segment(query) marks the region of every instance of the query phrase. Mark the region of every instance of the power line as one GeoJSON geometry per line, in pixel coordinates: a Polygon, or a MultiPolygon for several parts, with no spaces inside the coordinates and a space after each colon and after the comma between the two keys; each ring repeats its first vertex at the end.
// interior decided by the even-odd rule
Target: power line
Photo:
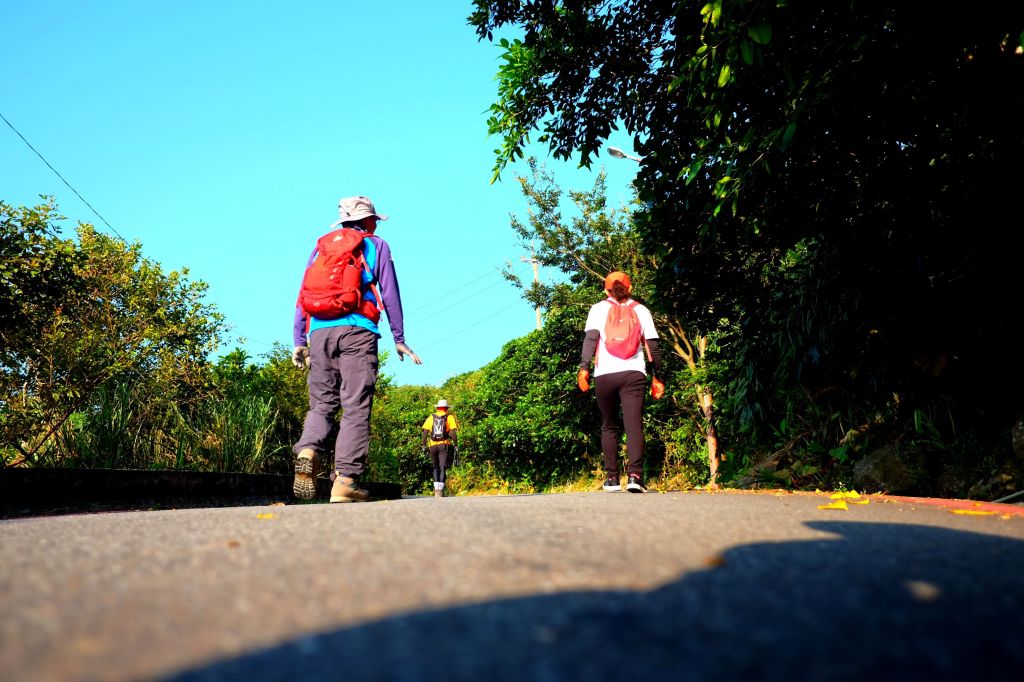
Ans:
{"type": "MultiPolygon", "coordinates": [[[[482,289],[478,290],[466,296],[462,296],[458,302],[436,311],[431,311],[425,315],[419,315],[404,319],[406,323],[415,323],[437,315],[453,308],[461,305],[467,300],[471,299],[504,283],[504,279],[482,289]]],[[[443,300],[463,291],[467,287],[496,273],[500,274],[499,270],[492,268],[481,275],[464,283],[455,289],[441,296],[435,298],[439,300],[443,300]]]]}
{"type": "Polygon", "coordinates": [[[0,117],[22,140],[64,183],[109,229],[123,241],[128,241],[102,216],[47,160],[6,118],[1,112],[0,117]]]}
{"type": "Polygon", "coordinates": [[[470,300],[497,287],[505,284],[504,280],[496,283],[465,296],[456,302],[438,310],[433,310],[425,314],[410,319],[409,322],[418,322],[437,315],[462,305],[468,300],[470,300]]]}
{"type": "Polygon", "coordinates": [[[455,289],[437,298],[446,298],[459,292],[466,287],[487,277],[495,273],[501,274],[496,268],[492,268],[480,276],[461,285],[455,289]]]}
{"type": "Polygon", "coordinates": [[[449,335],[437,340],[432,343],[421,348],[421,350],[426,350],[463,333],[493,318],[517,305],[521,305],[523,300],[517,300],[511,304],[480,320],[449,335]]]}
{"type": "Polygon", "coordinates": [[[243,333],[235,335],[235,343],[242,345],[248,345],[249,343],[253,343],[270,348],[272,348],[279,343],[284,344],[280,341],[272,343],[264,340],[258,339],[243,333]]]}

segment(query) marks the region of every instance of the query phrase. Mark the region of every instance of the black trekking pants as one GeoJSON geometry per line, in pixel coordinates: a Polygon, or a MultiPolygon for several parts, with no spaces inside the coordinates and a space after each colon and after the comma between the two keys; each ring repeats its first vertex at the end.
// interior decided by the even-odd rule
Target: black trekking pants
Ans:
{"type": "Polygon", "coordinates": [[[429,446],[428,451],[433,467],[433,482],[446,482],[446,471],[449,461],[450,445],[442,444],[433,445],[429,446]]]}
{"type": "Polygon", "coordinates": [[[601,442],[605,471],[611,477],[619,476],[618,451],[619,441],[624,426],[626,435],[627,462],[626,473],[643,477],[643,460],[644,440],[642,424],[642,412],[647,383],[646,374],[638,371],[623,371],[595,377],[595,393],[602,417],[601,442]]]}

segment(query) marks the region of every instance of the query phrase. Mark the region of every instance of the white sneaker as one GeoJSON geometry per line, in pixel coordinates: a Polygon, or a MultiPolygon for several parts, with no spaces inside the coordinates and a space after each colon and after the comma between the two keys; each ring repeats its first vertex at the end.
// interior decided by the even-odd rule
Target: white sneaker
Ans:
{"type": "Polygon", "coordinates": [[[621,491],[620,479],[616,476],[610,476],[604,481],[603,486],[603,490],[609,492],[617,492],[621,491]]]}

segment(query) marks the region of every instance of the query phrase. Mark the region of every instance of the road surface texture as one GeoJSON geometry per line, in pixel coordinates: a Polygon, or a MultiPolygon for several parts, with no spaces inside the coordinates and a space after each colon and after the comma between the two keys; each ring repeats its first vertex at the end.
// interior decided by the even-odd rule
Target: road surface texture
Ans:
{"type": "Polygon", "coordinates": [[[878,498],[842,511],[818,508],[830,502],[826,495],[769,493],[678,493],[637,495],[599,492],[557,495],[404,499],[368,504],[312,504],[71,515],[0,520],[0,680],[59,682],[67,680],[685,680],[1020,680],[1024,674],[1024,518],[1019,507],[951,508],[878,498]]]}

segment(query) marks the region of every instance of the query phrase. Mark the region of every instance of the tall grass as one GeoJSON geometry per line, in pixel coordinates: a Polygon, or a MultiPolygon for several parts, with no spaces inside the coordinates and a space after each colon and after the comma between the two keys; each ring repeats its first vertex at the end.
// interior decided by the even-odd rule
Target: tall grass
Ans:
{"type": "Polygon", "coordinates": [[[269,437],[273,430],[276,417],[272,399],[249,396],[216,402],[209,406],[208,419],[201,432],[205,435],[199,447],[206,461],[214,471],[254,473],[261,472],[271,456],[282,449],[283,445],[271,445],[269,437]]]}
{"type": "Polygon", "coordinates": [[[155,469],[168,468],[207,471],[257,473],[279,469],[286,472],[287,444],[273,442],[272,436],[277,416],[272,397],[247,396],[229,399],[213,396],[188,415],[183,414],[173,405],[163,413],[147,409],[144,398],[136,393],[130,382],[120,382],[100,387],[88,408],[71,416],[33,464],[37,466],[90,468],[155,469]]]}
{"type": "Polygon", "coordinates": [[[40,464],[54,466],[67,466],[69,461],[79,468],[138,468],[142,463],[140,454],[149,448],[144,447],[148,434],[143,431],[132,396],[132,386],[128,382],[101,386],[90,409],[74,414],[59,430],[53,445],[42,453],[40,464]]]}

